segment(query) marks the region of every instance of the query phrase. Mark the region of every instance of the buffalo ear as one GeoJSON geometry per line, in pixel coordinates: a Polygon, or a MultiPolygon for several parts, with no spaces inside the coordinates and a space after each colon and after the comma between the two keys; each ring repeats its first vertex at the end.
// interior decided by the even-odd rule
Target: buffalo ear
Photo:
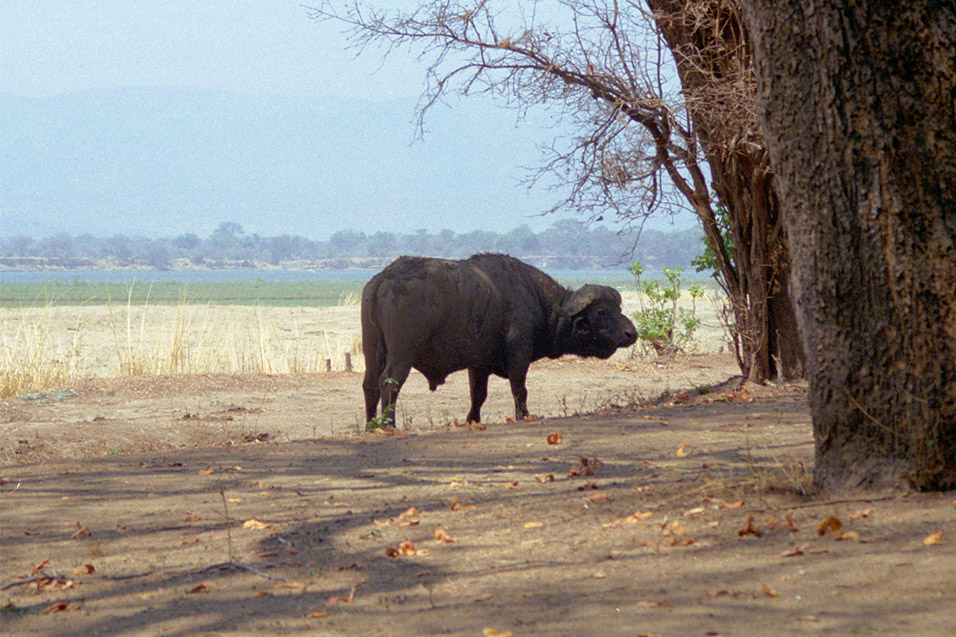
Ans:
{"type": "Polygon", "coordinates": [[[586,284],[576,291],[562,304],[562,308],[567,315],[574,316],[582,312],[591,304],[597,301],[604,300],[610,300],[620,308],[623,299],[620,294],[616,289],[606,286],[591,284],[586,284]]]}
{"type": "Polygon", "coordinates": [[[590,331],[586,316],[582,313],[578,313],[577,315],[572,316],[572,333],[580,335],[586,334],[590,331]]]}

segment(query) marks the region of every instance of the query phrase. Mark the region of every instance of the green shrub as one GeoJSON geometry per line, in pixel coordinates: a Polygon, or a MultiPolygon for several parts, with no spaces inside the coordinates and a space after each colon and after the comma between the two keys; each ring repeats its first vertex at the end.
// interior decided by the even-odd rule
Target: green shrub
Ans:
{"type": "Polygon", "coordinates": [[[645,270],[639,261],[635,261],[627,268],[635,276],[641,307],[633,316],[639,339],[654,349],[659,355],[672,354],[684,350],[692,340],[695,332],[700,327],[700,321],[696,316],[696,300],[704,295],[703,287],[696,284],[690,286],[687,290],[692,300],[692,309],[683,308],[678,305],[682,292],[682,268],[663,268],[664,281],[654,280],[642,281],[641,276],[645,270]]]}

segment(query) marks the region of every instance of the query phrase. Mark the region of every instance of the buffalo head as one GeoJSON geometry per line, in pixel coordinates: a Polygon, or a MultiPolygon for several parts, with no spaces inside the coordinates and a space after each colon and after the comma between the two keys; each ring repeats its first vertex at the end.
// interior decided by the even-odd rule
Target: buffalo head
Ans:
{"type": "Polygon", "coordinates": [[[618,348],[630,346],[637,341],[637,333],[633,324],[621,310],[622,298],[619,292],[613,288],[601,285],[587,284],[571,294],[559,307],[559,326],[558,330],[559,344],[562,352],[605,359],[611,356],[618,348]]]}

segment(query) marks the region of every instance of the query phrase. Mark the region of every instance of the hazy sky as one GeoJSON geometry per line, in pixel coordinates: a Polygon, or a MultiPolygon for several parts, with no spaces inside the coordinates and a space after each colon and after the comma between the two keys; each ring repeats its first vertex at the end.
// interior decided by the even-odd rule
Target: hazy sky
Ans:
{"type": "MultiPolygon", "coordinates": [[[[137,87],[224,91],[244,96],[279,96],[383,101],[416,98],[423,88],[424,66],[408,53],[394,51],[386,62],[375,51],[358,56],[349,49],[338,25],[309,19],[303,0],[137,0],[117,1],[1,0],[0,5],[0,92],[23,97],[45,99],[82,91],[137,87]]],[[[433,202],[444,193],[428,193],[420,186],[377,201],[374,191],[338,193],[343,198],[364,202],[373,228],[398,231],[421,227],[467,231],[480,228],[503,231],[525,222],[539,230],[554,220],[529,217],[553,204],[553,194],[528,192],[517,183],[526,173],[531,148],[511,166],[496,167],[493,181],[487,183],[488,192],[472,193],[472,209],[457,220],[447,206],[435,211],[433,202]],[[404,209],[389,208],[396,199],[406,202],[404,209]],[[476,205],[488,214],[474,214],[476,205]]],[[[320,219],[312,209],[290,207],[283,218],[272,217],[273,226],[247,227],[247,231],[273,234],[279,225],[288,233],[320,237],[357,224],[355,214],[324,212],[320,219]]],[[[33,192],[28,206],[15,198],[28,187],[17,189],[0,181],[1,212],[9,220],[36,217],[58,203],[44,202],[43,192],[33,192]]],[[[196,228],[169,225],[168,232],[204,231],[227,219],[210,204],[207,217],[199,212],[184,215],[196,219],[196,228]]],[[[143,202],[127,203],[122,183],[109,194],[113,213],[142,208],[143,202]]],[[[515,113],[501,109],[488,135],[500,136],[515,123],[515,113]]],[[[411,142],[413,107],[408,106],[393,134],[411,142]]],[[[547,145],[555,133],[541,128],[540,132],[521,131],[520,139],[547,145]]],[[[262,199],[283,200],[282,184],[263,185],[262,199]]],[[[69,228],[77,232],[83,224],[83,203],[69,215],[75,224],[69,228]]],[[[431,144],[440,145],[434,134],[410,153],[428,152],[431,144]]],[[[57,148],[49,148],[52,167],[64,157],[57,148]]],[[[650,225],[663,229],[675,227],[669,218],[650,225]]],[[[156,225],[123,218],[134,227],[152,228],[156,225]]],[[[694,225],[688,216],[678,219],[677,228],[694,225]]],[[[89,218],[106,215],[102,208],[90,208],[89,218]]],[[[203,202],[198,199],[190,209],[203,210],[203,202]]],[[[446,128],[439,134],[455,136],[455,130],[446,128]]],[[[369,165],[386,159],[369,157],[369,165]]],[[[446,171],[442,179],[455,178],[446,171]]]]}
{"type": "Polygon", "coordinates": [[[31,97],[43,97],[93,88],[142,87],[202,88],[257,95],[323,96],[383,99],[418,95],[422,82],[422,67],[411,57],[396,51],[384,65],[380,56],[345,51],[347,41],[336,25],[309,19],[301,0],[125,0],[72,0],[4,1],[0,3],[0,91],[31,97]]]}

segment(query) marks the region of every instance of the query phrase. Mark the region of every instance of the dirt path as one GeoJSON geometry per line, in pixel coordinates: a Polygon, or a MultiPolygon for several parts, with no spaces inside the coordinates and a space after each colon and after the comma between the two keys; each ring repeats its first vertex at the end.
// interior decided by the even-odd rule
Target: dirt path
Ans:
{"type": "Polygon", "coordinates": [[[523,423],[494,423],[511,408],[506,386],[492,386],[487,429],[444,426],[467,408],[467,380],[454,377],[434,395],[414,379],[407,388],[402,418],[413,427],[396,435],[353,434],[361,400],[357,375],[175,377],[89,380],[48,396],[0,401],[2,442],[0,620],[4,634],[83,635],[301,634],[322,635],[543,635],[755,635],[810,634],[951,635],[956,624],[956,584],[952,578],[956,509],[953,493],[832,500],[803,496],[813,449],[803,388],[787,387],[680,394],[667,404],[636,409],[636,397],[719,382],[733,371],[727,357],[707,356],[668,363],[596,364],[566,360],[533,367],[529,379],[532,410],[550,417],[523,423]]]}

